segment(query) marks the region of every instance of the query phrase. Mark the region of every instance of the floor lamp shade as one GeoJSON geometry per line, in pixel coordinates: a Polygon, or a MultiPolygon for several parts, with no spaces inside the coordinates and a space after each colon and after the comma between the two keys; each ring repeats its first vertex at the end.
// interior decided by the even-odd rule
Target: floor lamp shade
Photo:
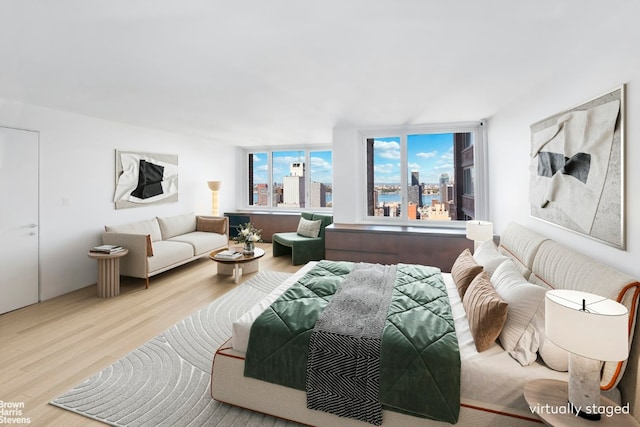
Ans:
{"type": "Polygon", "coordinates": [[[219,214],[218,199],[218,193],[221,186],[221,181],[208,181],[208,186],[209,188],[212,192],[212,215],[214,216],[218,216],[219,214]]]}

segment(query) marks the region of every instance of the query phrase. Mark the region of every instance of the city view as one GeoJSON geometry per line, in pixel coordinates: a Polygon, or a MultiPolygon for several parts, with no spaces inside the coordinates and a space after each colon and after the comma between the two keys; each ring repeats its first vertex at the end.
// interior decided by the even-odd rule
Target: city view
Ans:
{"type": "Polygon", "coordinates": [[[332,207],[332,177],[333,173],[332,162],[332,151],[276,151],[271,153],[271,162],[268,162],[268,153],[249,153],[249,175],[250,195],[249,204],[257,206],[270,206],[280,208],[311,208],[332,207]],[[271,190],[268,185],[270,168],[273,182],[271,190]],[[308,167],[306,162],[308,153],[308,167]]]}
{"type": "MultiPolygon", "coordinates": [[[[368,216],[395,217],[412,220],[435,220],[439,221],[466,220],[474,217],[473,167],[473,146],[471,133],[446,133],[442,134],[415,134],[393,137],[367,138],[367,185],[366,192],[368,216]],[[402,183],[405,172],[407,180],[402,183]]],[[[249,205],[282,208],[333,208],[332,154],[330,150],[288,151],[258,152],[249,154],[249,205]]]]}
{"type": "MultiPolygon", "coordinates": [[[[406,135],[403,139],[399,136],[373,138],[367,139],[368,195],[369,216],[400,217],[412,220],[430,220],[447,221],[459,219],[461,214],[459,209],[460,197],[456,193],[456,158],[461,162],[463,149],[472,150],[469,134],[443,133],[445,134],[416,134],[406,135]],[[403,168],[407,174],[405,189],[406,193],[402,193],[401,177],[403,168]],[[404,199],[406,206],[401,203],[404,199]]],[[[472,171],[473,164],[471,160],[469,171],[472,171]]]]}

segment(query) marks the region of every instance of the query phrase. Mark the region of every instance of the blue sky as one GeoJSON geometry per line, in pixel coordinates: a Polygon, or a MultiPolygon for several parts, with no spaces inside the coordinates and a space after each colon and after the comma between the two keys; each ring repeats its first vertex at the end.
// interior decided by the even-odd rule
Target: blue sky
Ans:
{"type": "MultiPolygon", "coordinates": [[[[324,183],[332,183],[332,155],[331,151],[310,151],[310,167],[308,164],[305,171],[311,174],[311,180],[324,183]]],[[[278,151],[273,153],[272,160],[274,181],[278,183],[282,183],[283,177],[289,175],[291,162],[305,162],[305,151],[278,151]]],[[[267,183],[268,170],[267,153],[254,153],[254,183],[267,183]]]]}
{"type": "MultiPolygon", "coordinates": [[[[408,172],[410,177],[412,171],[419,171],[420,182],[438,184],[441,173],[448,173],[450,178],[453,178],[453,136],[450,132],[446,134],[431,134],[407,135],[407,152],[408,172]]],[[[380,183],[399,184],[401,180],[400,173],[400,137],[388,137],[384,138],[375,138],[374,145],[374,180],[376,184],[380,183]]]]}

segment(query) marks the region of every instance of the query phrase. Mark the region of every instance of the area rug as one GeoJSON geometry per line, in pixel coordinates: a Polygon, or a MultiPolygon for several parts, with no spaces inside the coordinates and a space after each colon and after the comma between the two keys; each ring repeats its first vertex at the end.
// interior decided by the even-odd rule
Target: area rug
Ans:
{"type": "Polygon", "coordinates": [[[50,402],[56,406],[113,426],[268,426],[281,427],[298,425],[283,420],[217,402],[210,397],[210,374],[213,355],[217,349],[231,334],[232,322],[248,310],[263,297],[289,277],[290,273],[272,272],[259,272],[253,277],[192,315],[183,320],[112,365],[50,402]]]}

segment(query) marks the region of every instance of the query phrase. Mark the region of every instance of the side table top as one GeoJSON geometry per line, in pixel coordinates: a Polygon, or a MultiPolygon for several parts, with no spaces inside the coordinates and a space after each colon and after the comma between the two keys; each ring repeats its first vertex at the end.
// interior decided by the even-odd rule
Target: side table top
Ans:
{"type": "Polygon", "coordinates": [[[600,427],[607,426],[640,426],[633,416],[628,413],[629,406],[620,406],[604,396],[600,396],[600,406],[592,410],[601,414],[601,419],[595,422],[589,421],[577,416],[572,412],[568,403],[568,382],[550,379],[538,379],[525,384],[524,395],[532,413],[538,416],[548,424],[555,426],[584,426],[591,423],[600,427]]]}
{"type": "Polygon", "coordinates": [[[121,251],[120,251],[112,253],[108,253],[94,252],[90,251],[88,252],[88,256],[93,259],[109,259],[118,258],[124,256],[128,254],[129,250],[125,248],[121,251]]]}

